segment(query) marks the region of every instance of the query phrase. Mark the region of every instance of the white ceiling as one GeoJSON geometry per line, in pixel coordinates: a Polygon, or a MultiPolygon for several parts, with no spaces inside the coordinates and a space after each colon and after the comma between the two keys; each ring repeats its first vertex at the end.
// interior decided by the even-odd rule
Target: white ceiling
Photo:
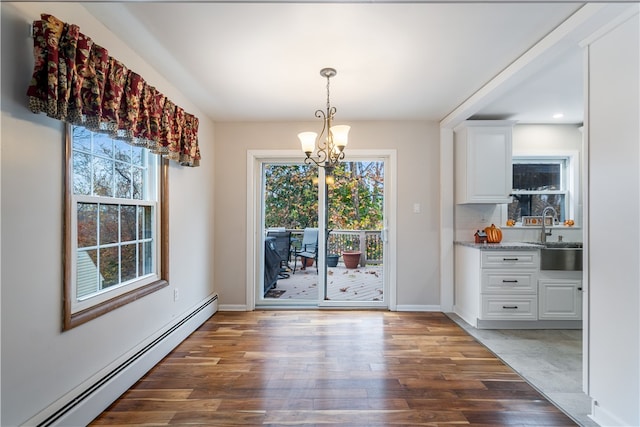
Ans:
{"type": "MultiPolygon", "coordinates": [[[[134,2],[130,3],[88,3],[84,6],[109,28],[123,37],[134,50],[193,100],[208,116],[217,121],[314,120],[313,112],[326,104],[326,81],[318,73],[322,67],[335,67],[339,73],[331,81],[331,102],[338,109],[337,120],[442,120],[581,7],[578,3],[275,3],[194,2],[164,3],[134,2]]],[[[476,117],[509,118],[525,123],[553,122],[551,115],[563,111],[566,117],[558,122],[578,123],[582,121],[582,57],[577,43],[543,66],[534,74],[475,113],[476,117]]],[[[91,29],[80,29],[89,34],[91,29]]]]}

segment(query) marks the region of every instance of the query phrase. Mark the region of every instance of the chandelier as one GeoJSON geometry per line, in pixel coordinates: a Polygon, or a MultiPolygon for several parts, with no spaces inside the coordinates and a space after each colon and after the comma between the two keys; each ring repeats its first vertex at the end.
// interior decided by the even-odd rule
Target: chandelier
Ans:
{"type": "Polygon", "coordinates": [[[351,126],[343,125],[332,125],[333,120],[336,112],[336,108],[330,106],[330,78],[336,76],[337,72],[334,68],[324,68],[320,70],[320,75],[327,79],[327,91],[326,112],[320,109],[315,112],[315,116],[323,120],[323,127],[318,140],[318,134],[314,132],[303,132],[298,134],[301,143],[302,149],[306,156],[304,160],[305,164],[315,164],[328,170],[332,170],[345,156],[344,149],[348,142],[348,133],[351,126]],[[325,138],[324,143],[322,140],[324,134],[325,138]]]}

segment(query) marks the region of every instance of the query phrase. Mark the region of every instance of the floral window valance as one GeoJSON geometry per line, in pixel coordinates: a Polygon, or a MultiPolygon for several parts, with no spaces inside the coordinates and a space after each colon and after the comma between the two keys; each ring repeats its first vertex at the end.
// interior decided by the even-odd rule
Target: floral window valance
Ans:
{"type": "Polygon", "coordinates": [[[48,14],[41,14],[41,20],[34,21],[34,49],[35,63],[33,76],[27,92],[30,110],[35,113],[44,112],[50,117],[74,124],[82,125],[93,131],[104,133],[137,146],[142,146],[186,166],[198,166],[200,158],[197,134],[199,122],[198,118],[186,112],[150,85],[139,75],[108,55],[108,51],[80,32],[78,26],[65,23],[48,14]]]}

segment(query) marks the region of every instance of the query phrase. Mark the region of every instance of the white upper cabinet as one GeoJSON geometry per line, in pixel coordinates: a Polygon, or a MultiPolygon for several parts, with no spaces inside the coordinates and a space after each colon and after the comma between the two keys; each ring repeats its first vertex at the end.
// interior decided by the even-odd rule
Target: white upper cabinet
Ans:
{"type": "Polygon", "coordinates": [[[515,121],[489,120],[471,120],[464,122],[455,128],[455,175],[456,179],[455,188],[455,199],[457,204],[502,204],[511,202],[512,182],[512,132],[515,121]]]}

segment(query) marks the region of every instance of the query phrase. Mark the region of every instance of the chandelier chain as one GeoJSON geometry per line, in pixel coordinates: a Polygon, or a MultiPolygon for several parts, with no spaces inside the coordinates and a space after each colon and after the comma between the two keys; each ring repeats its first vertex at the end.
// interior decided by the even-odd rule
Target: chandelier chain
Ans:
{"type": "Polygon", "coordinates": [[[330,110],[330,78],[331,77],[327,76],[327,82],[326,86],[327,94],[327,112],[331,111],[330,110]]]}

